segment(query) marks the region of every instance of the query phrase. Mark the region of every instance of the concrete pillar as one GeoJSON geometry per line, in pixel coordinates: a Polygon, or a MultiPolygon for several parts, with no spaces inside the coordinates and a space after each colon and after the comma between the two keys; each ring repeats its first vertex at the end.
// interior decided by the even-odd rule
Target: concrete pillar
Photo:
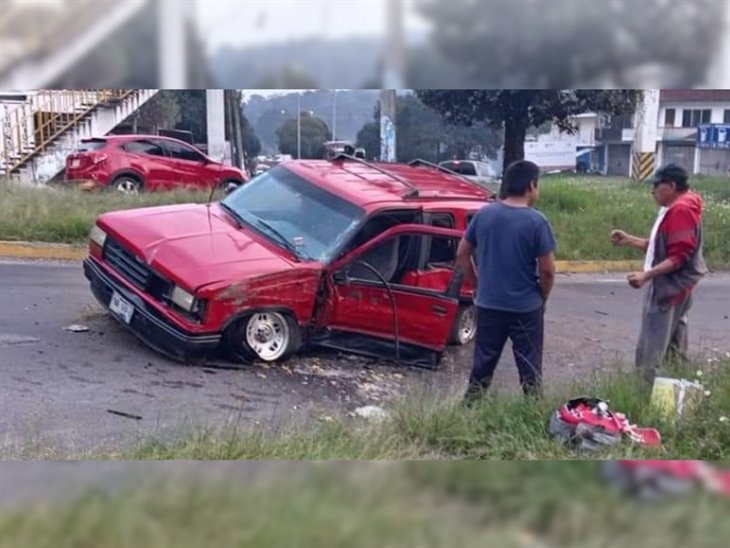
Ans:
{"type": "Polygon", "coordinates": [[[187,70],[186,37],[185,29],[187,14],[190,8],[191,0],[157,0],[158,18],[158,45],[159,67],[159,88],[164,89],[183,89],[187,87],[187,70]]]}
{"type": "Polygon", "coordinates": [[[383,89],[380,95],[380,129],[381,151],[380,160],[384,162],[396,162],[396,93],[394,89],[383,89]]]}
{"type": "Polygon", "coordinates": [[[658,132],[659,108],[660,90],[656,89],[643,91],[643,99],[638,107],[635,118],[635,131],[632,154],[631,178],[637,181],[642,181],[648,178],[656,168],[656,147],[658,132]]]}
{"type": "Polygon", "coordinates": [[[206,109],[207,133],[208,155],[212,158],[218,161],[222,161],[226,156],[225,125],[225,98],[223,89],[208,89],[206,92],[206,109]]]}

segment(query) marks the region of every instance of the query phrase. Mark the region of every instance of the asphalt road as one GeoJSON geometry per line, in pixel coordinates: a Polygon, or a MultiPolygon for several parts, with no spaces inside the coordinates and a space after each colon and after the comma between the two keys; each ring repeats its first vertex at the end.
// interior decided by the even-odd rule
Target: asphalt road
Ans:
{"type": "MultiPolygon", "coordinates": [[[[141,344],[97,306],[79,264],[0,262],[0,449],[4,457],[39,456],[38,447],[53,447],[65,455],[81,455],[95,448],[118,448],[151,435],[164,438],[198,425],[231,425],[254,428],[275,427],[314,417],[323,420],[367,404],[383,405],[412,386],[431,386],[438,390],[461,391],[470,365],[471,347],[449,351],[438,372],[398,368],[348,356],[310,355],[294,359],[284,366],[256,367],[235,370],[181,365],[167,360],[141,344]],[[63,328],[73,324],[89,326],[89,332],[69,333],[63,328]],[[140,420],[114,414],[108,410],[139,416],[140,420]]],[[[554,387],[593,371],[609,370],[631,361],[639,323],[640,293],[627,287],[621,276],[573,276],[559,276],[554,297],[548,307],[545,360],[546,385],[554,387]]],[[[730,275],[710,275],[698,288],[691,316],[691,350],[698,355],[730,353],[730,275]]],[[[495,390],[513,390],[517,387],[516,372],[506,351],[495,382],[495,390]]]]}

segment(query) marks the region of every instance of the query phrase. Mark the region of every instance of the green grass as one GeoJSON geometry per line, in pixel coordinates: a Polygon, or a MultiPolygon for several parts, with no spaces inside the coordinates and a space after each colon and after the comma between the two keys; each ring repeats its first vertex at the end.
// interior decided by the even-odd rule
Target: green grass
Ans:
{"type": "MultiPolygon", "coordinates": [[[[730,361],[705,364],[703,384],[711,393],[698,412],[679,421],[664,420],[650,407],[648,399],[633,375],[624,373],[564,387],[540,400],[526,400],[516,395],[494,395],[473,409],[465,409],[457,401],[438,399],[429,393],[412,394],[393,406],[390,418],[380,423],[342,417],[326,424],[315,420],[305,425],[292,425],[282,430],[238,428],[236,423],[218,427],[196,427],[180,432],[169,441],[146,437],[124,452],[95,451],[91,453],[71,454],[49,448],[47,442],[20,449],[20,458],[158,460],[319,460],[345,459],[392,460],[397,459],[554,460],[582,458],[654,458],[730,460],[730,423],[719,421],[722,416],[730,418],[730,361]],[[624,412],[634,424],[659,428],[664,444],[660,449],[642,448],[627,442],[599,453],[581,454],[554,441],[545,430],[551,413],[570,396],[590,394],[609,399],[614,409],[624,412]]],[[[689,370],[685,377],[692,378],[696,367],[689,370]]]]}
{"type": "Polygon", "coordinates": [[[560,463],[388,462],[379,466],[301,463],[283,473],[265,472],[254,485],[233,473],[228,480],[192,478],[139,478],[137,484],[112,493],[95,490],[79,498],[5,510],[0,516],[0,535],[6,548],[221,547],[398,547],[497,546],[506,548],[639,546],[671,548],[683,546],[706,548],[725,546],[730,530],[727,501],[696,493],[650,506],[623,497],[600,482],[596,463],[560,463]]]}
{"type": "MultiPolygon", "coordinates": [[[[612,246],[608,235],[614,227],[639,235],[648,235],[656,214],[656,208],[645,185],[636,185],[619,178],[547,176],[543,181],[539,207],[548,217],[553,225],[559,245],[558,258],[566,260],[599,260],[640,259],[638,252],[612,246]]],[[[96,216],[107,211],[173,203],[204,202],[208,200],[208,192],[182,191],[144,194],[138,197],[127,197],[112,193],[85,193],[61,187],[48,191],[4,185],[0,192],[0,240],[84,243],[96,216]]],[[[704,252],[708,263],[715,268],[730,267],[730,179],[698,177],[693,182],[706,199],[704,252]]]]}
{"type": "MultiPolygon", "coordinates": [[[[194,202],[203,203],[207,201],[209,192],[179,190],[178,191],[142,194],[138,196],[126,196],[116,193],[90,193],[62,187],[40,188],[27,188],[15,186],[0,187],[0,240],[49,242],[56,243],[85,243],[92,225],[100,214],[110,211],[143,207],[194,202]]],[[[219,199],[221,194],[217,192],[213,199],[219,199]]]]}
{"type": "MultiPolygon", "coordinates": [[[[558,242],[557,258],[565,260],[583,260],[600,259],[613,260],[642,258],[637,251],[624,248],[616,248],[610,243],[609,236],[612,229],[619,228],[636,235],[648,236],[656,215],[656,207],[647,186],[634,184],[618,179],[548,177],[543,181],[538,208],[546,214],[553,226],[558,242]]],[[[701,193],[705,201],[704,224],[705,235],[704,252],[708,264],[715,268],[727,268],[730,264],[730,178],[704,178],[700,177],[693,181],[695,189],[701,193]]]]}

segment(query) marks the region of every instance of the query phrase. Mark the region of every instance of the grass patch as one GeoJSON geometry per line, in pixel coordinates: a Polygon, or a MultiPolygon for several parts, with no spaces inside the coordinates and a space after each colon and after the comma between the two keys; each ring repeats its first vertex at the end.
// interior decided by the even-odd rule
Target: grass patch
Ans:
{"type": "MultiPolygon", "coordinates": [[[[142,194],[138,196],[127,196],[112,192],[90,193],[63,187],[33,188],[14,186],[7,186],[1,190],[2,199],[0,203],[0,240],[21,241],[33,241],[57,243],[85,243],[92,225],[100,214],[110,211],[182,203],[204,203],[208,201],[209,191],[192,191],[184,190],[142,194]]],[[[220,199],[221,193],[217,192],[213,199],[220,199]]]]}
{"type": "MultiPolygon", "coordinates": [[[[553,226],[558,243],[557,258],[565,260],[584,260],[599,259],[616,260],[641,258],[639,253],[634,250],[614,247],[609,240],[610,231],[616,227],[636,235],[648,235],[655,219],[657,210],[647,186],[628,182],[622,179],[612,179],[549,177],[543,182],[538,208],[546,214],[553,226]]],[[[704,253],[708,264],[715,268],[727,268],[730,264],[730,179],[699,177],[693,180],[694,187],[705,199],[704,226],[705,234],[704,253]]]]}
{"type": "Polygon", "coordinates": [[[439,400],[428,394],[413,394],[390,409],[391,417],[383,422],[365,422],[344,417],[329,423],[314,421],[303,426],[297,425],[281,431],[241,429],[235,424],[214,428],[192,428],[166,441],[148,437],[121,454],[98,451],[88,454],[70,455],[48,450],[47,444],[36,446],[22,453],[24,459],[45,458],[51,453],[56,458],[146,460],[334,460],[346,459],[390,460],[405,459],[535,460],[556,460],[622,458],[650,458],[730,460],[730,422],[721,422],[720,417],[730,417],[730,361],[712,363],[704,368],[703,383],[711,393],[697,413],[675,422],[662,419],[649,405],[648,398],[633,375],[625,373],[572,386],[539,400],[525,400],[519,395],[494,395],[472,409],[463,408],[459,402],[439,400]],[[580,454],[554,441],[547,433],[546,426],[551,413],[570,395],[590,394],[609,399],[614,409],[624,412],[634,424],[659,428],[664,444],[660,449],[642,448],[627,442],[598,453],[580,454]]]}
{"type": "MultiPolygon", "coordinates": [[[[648,235],[656,214],[656,208],[646,186],[634,184],[620,178],[547,176],[543,182],[539,207],[551,220],[558,242],[558,258],[566,260],[615,260],[640,258],[636,251],[614,247],[609,240],[609,233],[615,227],[640,235],[648,235]]],[[[0,240],[15,240],[72,243],[85,242],[90,228],[98,215],[107,211],[170,204],[207,201],[209,192],[179,191],[143,194],[137,197],[127,197],[112,193],[85,193],[67,188],[33,189],[7,185],[2,191],[0,206],[0,240]]],[[[730,268],[730,178],[697,177],[692,180],[695,187],[706,199],[704,256],[713,268],[730,268]]],[[[216,200],[223,195],[218,191],[216,200]]]]}
{"type": "Polygon", "coordinates": [[[229,469],[229,481],[185,477],[174,481],[159,479],[111,493],[96,491],[72,500],[4,511],[0,517],[0,535],[6,548],[93,547],[97,548],[170,546],[263,547],[394,547],[497,546],[506,548],[556,546],[589,548],[610,546],[691,547],[704,548],[724,546],[730,531],[727,503],[698,493],[649,507],[621,497],[598,481],[597,463],[476,463],[470,462],[390,463],[380,466],[300,463],[286,474],[266,473],[255,486],[229,469]]]}

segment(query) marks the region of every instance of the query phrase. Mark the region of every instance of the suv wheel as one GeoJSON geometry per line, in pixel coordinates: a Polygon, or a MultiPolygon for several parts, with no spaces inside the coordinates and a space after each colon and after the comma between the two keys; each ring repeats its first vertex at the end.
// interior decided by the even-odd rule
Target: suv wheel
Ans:
{"type": "Polygon", "coordinates": [[[111,186],[113,189],[123,194],[132,195],[138,195],[142,187],[141,181],[134,177],[123,175],[114,180],[111,186]]]}
{"type": "Polygon", "coordinates": [[[454,345],[466,345],[473,341],[476,335],[477,325],[477,321],[476,308],[472,305],[461,305],[455,318],[449,338],[449,344],[454,345]]]}
{"type": "Polygon", "coordinates": [[[289,315],[283,313],[270,311],[258,311],[233,326],[228,336],[229,349],[234,356],[247,361],[256,359],[267,362],[284,361],[298,351],[301,345],[301,336],[298,325],[289,315]]]}

